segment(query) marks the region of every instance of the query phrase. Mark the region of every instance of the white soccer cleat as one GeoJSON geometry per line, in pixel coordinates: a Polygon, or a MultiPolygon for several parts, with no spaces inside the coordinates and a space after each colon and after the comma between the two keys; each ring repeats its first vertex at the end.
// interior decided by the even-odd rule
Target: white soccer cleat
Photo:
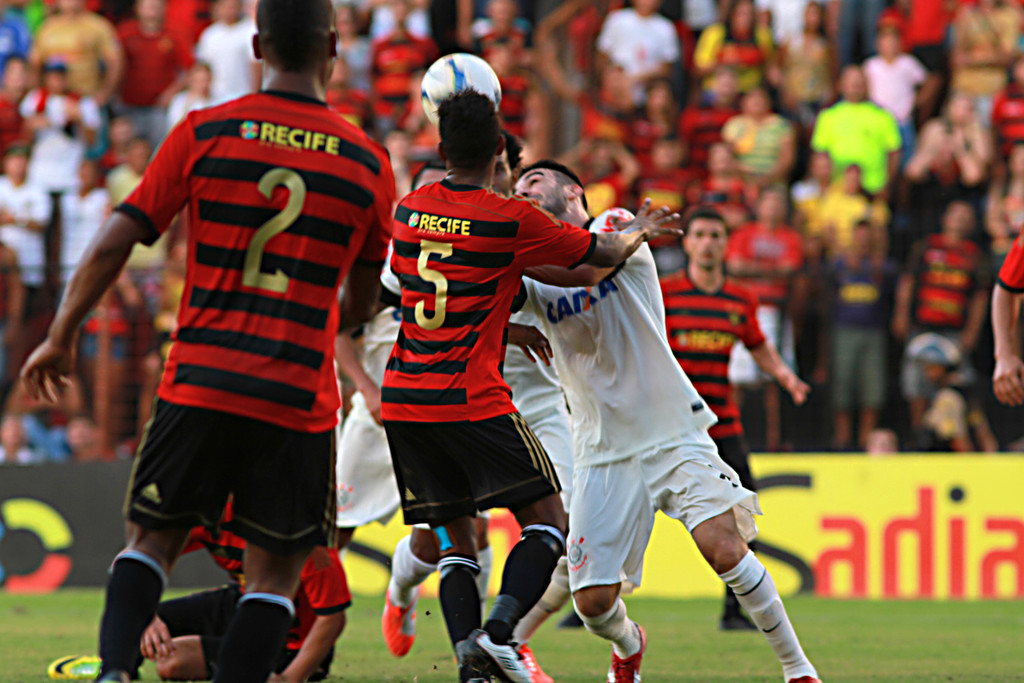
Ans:
{"type": "Polygon", "coordinates": [[[500,645],[493,642],[487,632],[478,628],[456,646],[456,653],[460,665],[468,665],[510,683],[531,683],[531,675],[521,657],[512,645],[500,645]]]}

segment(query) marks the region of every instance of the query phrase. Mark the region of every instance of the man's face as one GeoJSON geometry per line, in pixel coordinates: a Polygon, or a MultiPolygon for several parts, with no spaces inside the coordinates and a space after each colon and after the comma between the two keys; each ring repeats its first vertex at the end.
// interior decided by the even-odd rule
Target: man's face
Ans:
{"type": "Polygon", "coordinates": [[[535,201],[543,208],[556,216],[563,214],[568,207],[568,201],[564,188],[556,177],[556,172],[549,169],[537,169],[528,172],[521,177],[515,186],[515,192],[519,195],[535,201]]]}
{"type": "Polygon", "coordinates": [[[727,235],[725,227],[721,221],[709,218],[697,218],[690,224],[683,239],[683,247],[689,259],[702,269],[717,269],[722,265],[727,244],[727,235]]]}

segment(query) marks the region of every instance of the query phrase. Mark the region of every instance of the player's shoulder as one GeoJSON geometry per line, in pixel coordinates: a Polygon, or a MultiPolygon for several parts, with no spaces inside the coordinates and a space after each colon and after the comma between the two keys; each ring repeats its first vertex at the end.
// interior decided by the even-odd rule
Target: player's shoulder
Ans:
{"type": "Polygon", "coordinates": [[[757,297],[749,287],[742,283],[731,277],[727,277],[720,292],[725,297],[738,300],[756,307],[758,303],[757,297]]]}
{"type": "Polygon", "coordinates": [[[659,283],[663,292],[667,294],[684,293],[693,289],[693,285],[686,273],[684,269],[679,271],[659,278],[659,283]]]}

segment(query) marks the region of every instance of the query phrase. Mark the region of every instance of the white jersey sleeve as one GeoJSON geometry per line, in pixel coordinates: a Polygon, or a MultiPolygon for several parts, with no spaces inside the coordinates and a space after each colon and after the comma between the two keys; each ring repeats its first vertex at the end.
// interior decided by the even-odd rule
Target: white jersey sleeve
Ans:
{"type": "MultiPolygon", "coordinates": [[[[513,393],[513,402],[528,424],[537,423],[552,407],[565,403],[565,398],[554,366],[545,365],[542,361],[532,362],[517,346],[511,345],[507,348],[503,369],[503,376],[513,393]]],[[[545,326],[533,310],[523,310],[511,316],[510,323],[532,326],[543,331],[545,326]]]]}

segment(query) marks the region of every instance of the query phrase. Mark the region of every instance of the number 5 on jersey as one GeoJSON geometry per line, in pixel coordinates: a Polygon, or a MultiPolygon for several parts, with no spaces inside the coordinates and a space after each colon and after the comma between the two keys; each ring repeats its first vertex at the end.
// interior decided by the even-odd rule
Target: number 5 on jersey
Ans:
{"type": "Polygon", "coordinates": [[[415,307],[415,319],[417,324],[425,330],[434,330],[440,328],[445,321],[448,290],[448,281],[441,272],[428,267],[429,258],[432,254],[436,254],[443,258],[450,257],[453,252],[452,244],[426,240],[421,240],[417,268],[419,276],[424,280],[435,285],[435,299],[432,316],[426,315],[426,301],[419,301],[415,307]]]}
{"type": "Polygon", "coordinates": [[[261,267],[263,252],[269,240],[290,227],[300,217],[306,196],[306,186],[301,176],[293,170],[279,167],[267,171],[258,181],[258,190],[269,202],[276,187],[283,186],[288,190],[288,199],[284,208],[259,227],[254,235],[246,252],[243,271],[242,285],[267,290],[282,294],[288,292],[289,278],[280,268],[273,273],[263,273],[261,267]]]}

